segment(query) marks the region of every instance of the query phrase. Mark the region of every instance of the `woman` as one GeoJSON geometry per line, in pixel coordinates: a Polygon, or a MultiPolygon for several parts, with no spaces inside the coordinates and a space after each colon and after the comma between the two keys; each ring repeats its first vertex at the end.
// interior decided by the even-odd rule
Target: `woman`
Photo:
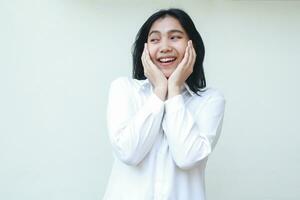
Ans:
{"type": "Polygon", "coordinates": [[[170,9],[159,11],[150,16],[138,32],[133,48],[133,79],[122,77],[113,81],[110,88],[107,115],[109,136],[113,149],[115,160],[110,178],[104,198],[106,200],[205,200],[205,182],[204,178],[206,162],[218,139],[221,130],[225,104],[224,96],[217,90],[212,88],[207,88],[203,69],[204,47],[202,40],[191,19],[185,12],[179,9],[170,9]]]}

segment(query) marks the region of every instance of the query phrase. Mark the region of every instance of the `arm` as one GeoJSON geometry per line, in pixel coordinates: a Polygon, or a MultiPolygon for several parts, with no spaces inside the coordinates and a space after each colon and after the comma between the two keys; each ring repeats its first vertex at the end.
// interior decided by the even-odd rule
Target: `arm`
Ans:
{"type": "Polygon", "coordinates": [[[197,108],[196,114],[192,115],[188,108],[184,105],[183,98],[180,94],[166,101],[166,113],[163,124],[169,145],[173,158],[179,168],[188,169],[195,166],[211,153],[218,139],[221,130],[224,113],[225,103],[223,96],[211,97],[201,106],[197,108]]]}
{"type": "Polygon", "coordinates": [[[110,140],[116,156],[122,161],[130,165],[138,165],[150,150],[161,127],[161,123],[163,115],[164,106],[162,101],[153,93],[146,101],[145,104],[138,108],[136,102],[134,101],[135,97],[138,98],[132,91],[131,85],[129,81],[124,79],[118,79],[112,83],[110,88],[109,95],[107,115],[107,122],[110,140]]]}

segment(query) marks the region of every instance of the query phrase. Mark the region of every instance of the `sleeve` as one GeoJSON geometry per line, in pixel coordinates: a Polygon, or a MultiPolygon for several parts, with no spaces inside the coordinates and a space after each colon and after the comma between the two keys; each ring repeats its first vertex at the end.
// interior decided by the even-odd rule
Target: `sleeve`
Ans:
{"type": "Polygon", "coordinates": [[[153,93],[146,101],[144,105],[138,106],[136,98],[141,98],[133,93],[133,87],[132,82],[125,78],[119,78],[112,82],[110,86],[107,113],[107,122],[109,137],[114,153],[120,160],[129,165],[137,165],[140,163],[150,150],[160,129],[164,110],[164,103],[153,93]]]}
{"type": "Polygon", "coordinates": [[[182,95],[178,95],[166,101],[166,111],[165,118],[163,122],[163,125],[165,132],[174,161],[179,168],[185,169],[189,169],[199,164],[201,160],[208,156],[212,151],[219,137],[220,132],[221,132],[225,106],[225,100],[223,96],[219,95],[209,98],[204,104],[191,109],[197,109],[193,115],[186,106],[185,106],[182,95]]]}

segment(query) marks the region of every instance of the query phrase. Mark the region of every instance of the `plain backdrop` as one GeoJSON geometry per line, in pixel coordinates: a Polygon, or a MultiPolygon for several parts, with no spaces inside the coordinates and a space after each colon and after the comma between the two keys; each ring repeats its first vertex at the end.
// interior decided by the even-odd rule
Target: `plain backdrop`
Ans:
{"type": "Polygon", "coordinates": [[[208,86],[217,88],[223,92],[227,102],[222,134],[216,147],[208,162],[206,176],[207,200],[300,200],[299,182],[300,178],[300,130],[299,126],[300,100],[299,88],[300,18],[300,1],[276,0],[174,0],[167,1],[151,0],[113,1],[89,0],[0,0],[0,200],[101,200],[108,180],[113,160],[111,147],[108,139],[105,119],[108,89],[112,80],[120,76],[131,76],[131,47],[138,29],[151,14],[162,8],[176,7],[184,9],[192,17],[198,30],[202,36],[206,47],[205,69],[208,86]]]}

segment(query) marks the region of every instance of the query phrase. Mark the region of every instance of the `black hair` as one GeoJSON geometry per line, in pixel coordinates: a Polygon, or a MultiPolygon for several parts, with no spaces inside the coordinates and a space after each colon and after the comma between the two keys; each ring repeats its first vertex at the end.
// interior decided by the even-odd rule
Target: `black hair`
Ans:
{"type": "Polygon", "coordinates": [[[186,82],[192,91],[198,94],[197,92],[206,87],[206,83],[205,76],[203,68],[203,62],[205,54],[205,49],[203,41],[192,20],[188,14],[184,10],[173,8],[168,9],[162,9],[150,16],[142,26],[138,32],[136,36],[135,41],[132,47],[133,71],[132,75],[134,79],[142,80],[146,79],[141,59],[142,53],[143,53],[144,45],[147,41],[149,32],[152,25],[155,21],[166,16],[170,16],[176,18],[180,23],[183,28],[186,32],[189,38],[193,42],[193,46],[196,52],[196,58],[192,74],[187,78],[186,82]]]}

